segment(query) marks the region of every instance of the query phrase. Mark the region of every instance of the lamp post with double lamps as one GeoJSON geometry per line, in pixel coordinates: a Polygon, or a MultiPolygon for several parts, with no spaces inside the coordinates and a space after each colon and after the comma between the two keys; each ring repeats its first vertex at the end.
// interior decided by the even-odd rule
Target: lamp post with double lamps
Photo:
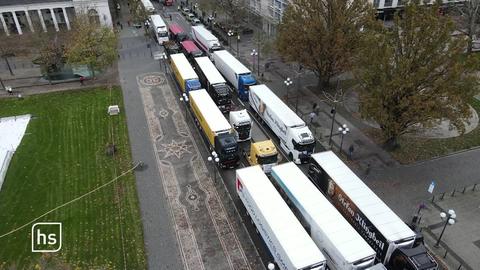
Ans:
{"type": "Polygon", "coordinates": [[[350,132],[350,131],[346,124],[343,124],[342,126],[338,128],[338,130],[341,135],[340,152],[341,155],[342,151],[342,150],[344,138],[345,135],[350,132]]]}
{"type": "Polygon", "coordinates": [[[211,156],[208,157],[207,160],[212,163],[212,170],[214,178],[214,182],[216,185],[216,171],[215,169],[219,162],[219,158],[216,152],[214,151],[212,151],[211,156]]]}
{"type": "Polygon", "coordinates": [[[293,84],[293,82],[288,76],[284,82],[285,86],[286,85],[287,94],[286,92],[287,100],[288,101],[286,101],[288,105],[289,93],[289,86],[293,84]]]}
{"type": "Polygon", "coordinates": [[[230,50],[232,49],[231,44],[231,38],[234,34],[235,33],[231,30],[228,30],[228,34],[227,32],[228,37],[228,41],[230,49],[230,50]]]}
{"type": "Polygon", "coordinates": [[[252,57],[252,73],[255,73],[255,58],[258,54],[259,53],[255,50],[257,49],[252,49],[251,53],[250,54],[252,57]]]}
{"type": "Polygon", "coordinates": [[[180,101],[184,102],[185,106],[185,121],[187,121],[187,108],[189,100],[188,95],[185,93],[184,92],[181,98],[180,96],[180,101]]]}
{"type": "Polygon", "coordinates": [[[445,221],[443,228],[439,237],[435,245],[434,245],[437,249],[439,246],[440,242],[445,230],[447,225],[450,224],[450,225],[454,225],[456,221],[455,218],[456,218],[456,214],[454,210],[450,209],[447,213],[443,212],[440,213],[440,217],[445,221]]]}

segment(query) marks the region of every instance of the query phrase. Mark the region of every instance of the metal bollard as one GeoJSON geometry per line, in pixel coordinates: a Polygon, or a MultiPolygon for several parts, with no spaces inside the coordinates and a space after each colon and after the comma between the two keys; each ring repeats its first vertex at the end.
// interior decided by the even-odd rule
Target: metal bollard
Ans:
{"type": "Polygon", "coordinates": [[[443,200],[444,198],[445,192],[441,194],[443,195],[441,196],[440,200],[443,200]]]}
{"type": "Polygon", "coordinates": [[[454,189],[451,195],[451,197],[454,197],[456,190],[457,189],[454,189]]]}
{"type": "Polygon", "coordinates": [[[477,185],[478,184],[474,184],[473,189],[472,187],[472,191],[475,191],[475,189],[477,185]]]}
{"type": "Polygon", "coordinates": [[[462,192],[462,194],[464,194],[466,190],[466,186],[465,186],[462,192]]]}
{"type": "Polygon", "coordinates": [[[433,203],[435,199],[435,195],[433,195],[431,200],[433,203]]]}
{"type": "Polygon", "coordinates": [[[460,270],[461,269],[463,265],[461,263],[457,269],[458,270],[460,270]]]}

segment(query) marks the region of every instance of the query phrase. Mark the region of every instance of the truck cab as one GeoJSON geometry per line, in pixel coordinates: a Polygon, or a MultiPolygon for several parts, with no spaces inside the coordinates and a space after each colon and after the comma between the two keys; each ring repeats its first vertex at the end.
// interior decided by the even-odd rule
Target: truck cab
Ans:
{"type": "Polygon", "coordinates": [[[311,132],[308,127],[304,126],[302,127],[293,127],[288,129],[287,140],[286,142],[281,141],[281,145],[288,154],[289,152],[289,158],[293,160],[297,164],[308,163],[310,155],[314,152],[315,144],[315,140],[311,132]]]}
{"type": "Polygon", "coordinates": [[[229,87],[225,84],[218,84],[210,87],[209,87],[208,91],[210,95],[221,111],[224,113],[230,112],[231,108],[231,92],[229,87]]]}
{"type": "Polygon", "coordinates": [[[240,74],[238,80],[238,92],[239,98],[243,101],[248,101],[249,97],[249,87],[256,84],[256,80],[252,74],[248,73],[249,74],[240,74]]]}
{"type": "Polygon", "coordinates": [[[398,248],[392,253],[388,267],[389,269],[398,270],[434,270],[438,269],[438,265],[431,255],[427,251],[423,245],[419,245],[413,248],[398,248]]]}
{"type": "Polygon", "coordinates": [[[251,137],[251,129],[252,121],[246,109],[238,111],[231,111],[229,114],[229,121],[232,126],[234,129],[235,136],[237,141],[239,142],[249,140],[251,137]]]}
{"type": "Polygon", "coordinates": [[[251,141],[250,152],[248,156],[246,157],[248,162],[251,166],[260,165],[262,169],[266,174],[270,174],[272,170],[272,167],[278,164],[278,153],[276,148],[272,141],[270,140],[255,142],[251,141]]]}
{"type": "Polygon", "coordinates": [[[239,160],[239,151],[238,145],[233,134],[229,133],[224,133],[216,136],[214,140],[214,149],[222,163],[218,164],[223,168],[233,168],[237,167],[239,160]]]}

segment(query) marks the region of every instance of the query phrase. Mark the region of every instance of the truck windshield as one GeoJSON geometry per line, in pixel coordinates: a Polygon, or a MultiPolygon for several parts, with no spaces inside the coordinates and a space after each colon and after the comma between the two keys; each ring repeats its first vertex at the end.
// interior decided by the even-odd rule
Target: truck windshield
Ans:
{"type": "Polygon", "coordinates": [[[238,131],[250,130],[251,128],[251,124],[247,122],[245,123],[241,123],[238,125],[234,125],[235,129],[238,131]]]}
{"type": "Polygon", "coordinates": [[[167,37],[168,36],[168,32],[164,31],[160,31],[160,30],[157,32],[159,37],[167,37]]]}
{"type": "Polygon", "coordinates": [[[292,139],[292,143],[294,147],[295,150],[302,152],[307,151],[309,153],[313,152],[315,146],[315,142],[304,144],[297,143],[296,141],[292,139]]]}
{"type": "Polygon", "coordinates": [[[276,163],[278,159],[277,156],[277,154],[269,156],[258,156],[257,154],[257,159],[259,164],[269,164],[276,163]]]}

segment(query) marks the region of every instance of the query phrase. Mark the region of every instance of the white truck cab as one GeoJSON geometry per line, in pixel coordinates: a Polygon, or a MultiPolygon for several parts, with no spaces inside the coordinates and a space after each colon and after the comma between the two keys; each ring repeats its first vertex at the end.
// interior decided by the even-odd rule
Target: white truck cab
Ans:
{"type": "Polygon", "coordinates": [[[229,116],[229,121],[230,123],[234,129],[234,133],[237,140],[237,142],[246,141],[251,139],[251,131],[252,121],[246,109],[242,109],[244,110],[236,111],[230,111],[229,116]]]}

